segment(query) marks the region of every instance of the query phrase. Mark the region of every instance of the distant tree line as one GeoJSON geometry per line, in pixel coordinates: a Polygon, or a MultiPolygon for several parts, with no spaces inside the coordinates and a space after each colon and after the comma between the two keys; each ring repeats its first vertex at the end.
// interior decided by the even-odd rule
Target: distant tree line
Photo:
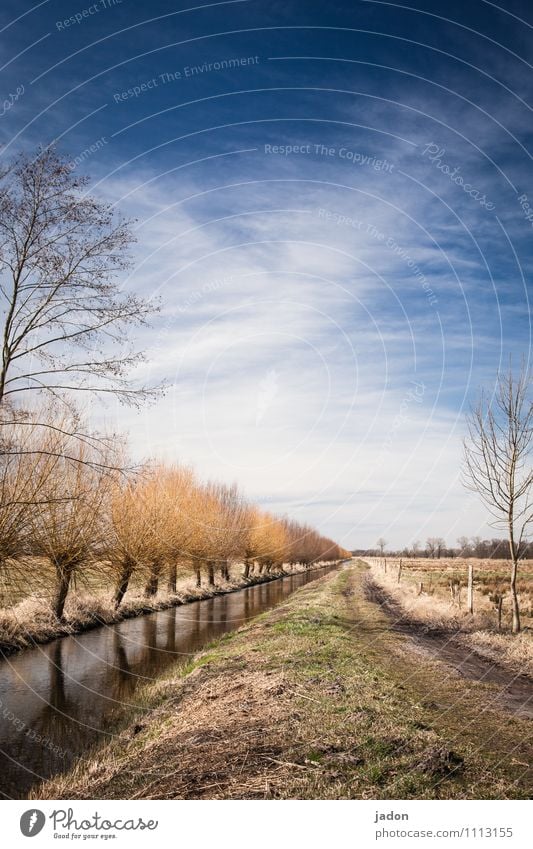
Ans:
{"type": "MultiPolygon", "coordinates": [[[[509,560],[509,539],[503,538],[482,539],[478,536],[470,537],[462,536],[457,539],[457,545],[450,548],[442,537],[429,537],[424,544],[417,541],[400,549],[386,549],[387,543],[382,546],[378,542],[375,548],[353,550],[352,555],[357,556],[389,557],[422,558],[438,559],[443,558],[460,558],[496,559],[509,560]]],[[[520,559],[533,559],[533,542],[522,542],[520,553],[520,559]]]]}

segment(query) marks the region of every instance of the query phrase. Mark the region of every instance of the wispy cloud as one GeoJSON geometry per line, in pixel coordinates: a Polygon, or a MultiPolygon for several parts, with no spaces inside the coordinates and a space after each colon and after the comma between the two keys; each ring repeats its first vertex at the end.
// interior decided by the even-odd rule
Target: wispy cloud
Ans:
{"type": "MultiPolygon", "coordinates": [[[[4,90],[25,84],[24,94],[0,121],[0,137],[5,145],[27,147],[56,138],[74,158],[104,135],[107,142],[78,165],[92,174],[93,189],[136,220],[136,263],[124,285],[162,301],[154,328],[138,330],[149,357],[134,377],[170,381],[166,399],[138,414],[111,406],[96,413],[130,432],[134,453],[171,456],[197,465],[203,474],[238,480],[266,505],[307,519],[351,546],[371,545],[380,534],[399,545],[426,535],[489,533],[481,508],[462,489],[458,478],[465,409],[481,382],[490,387],[501,359],[530,351],[528,287],[532,270],[531,233],[516,192],[533,193],[531,182],[529,72],[523,61],[461,27],[388,6],[337,4],[327,10],[328,20],[309,9],[310,29],[278,29],[303,25],[293,6],[246,4],[142,24],[143,10],[130,4],[79,26],[69,40],[52,33],[36,56],[31,48],[8,67],[4,90]],[[113,95],[167,71],[226,57],[260,55],[258,63],[156,87],[118,104],[113,95]],[[420,399],[405,406],[414,385],[425,386],[420,399]]],[[[44,7],[11,29],[15,54],[49,30],[51,13],[44,7]]],[[[485,6],[481,28],[497,41],[503,13],[485,6]]],[[[529,46],[520,28],[505,16],[510,41],[527,62],[529,46]]]]}

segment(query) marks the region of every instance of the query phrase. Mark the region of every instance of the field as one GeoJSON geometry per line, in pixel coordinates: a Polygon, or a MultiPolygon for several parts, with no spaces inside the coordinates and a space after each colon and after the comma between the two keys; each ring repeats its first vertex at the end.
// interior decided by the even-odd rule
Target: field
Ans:
{"type": "Polygon", "coordinates": [[[387,592],[401,607],[406,619],[433,629],[441,629],[452,632],[478,652],[501,662],[512,665],[515,669],[533,674],[533,560],[522,561],[519,568],[518,589],[521,614],[522,633],[513,637],[511,633],[511,614],[509,588],[510,563],[502,560],[460,559],[403,559],[405,558],[365,558],[371,569],[373,580],[387,592]],[[468,567],[473,566],[473,614],[468,610],[468,567]]]}
{"type": "Polygon", "coordinates": [[[500,689],[486,682],[467,680],[439,660],[416,653],[408,637],[392,630],[388,616],[365,597],[364,585],[369,572],[361,562],[319,579],[294,593],[289,600],[208,648],[187,667],[177,666],[144,690],[136,710],[108,743],[82,757],[73,771],[37,787],[32,798],[47,799],[209,799],[425,799],[530,798],[533,778],[529,720],[502,711],[493,701],[500,689]]]}

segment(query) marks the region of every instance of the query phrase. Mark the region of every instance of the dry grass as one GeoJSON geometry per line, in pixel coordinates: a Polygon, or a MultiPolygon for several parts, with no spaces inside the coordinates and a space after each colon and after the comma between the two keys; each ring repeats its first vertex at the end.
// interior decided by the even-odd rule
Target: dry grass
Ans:
{"type": "Polygon", "coordinates": [[[49,799],[119,798],[186,799],[347,799],[528,798],[532,788],[532,750],[527,738],[528,722],[499,712],[489,704],[494,692],[489,685],[465,681],[435,661],[417,656],[416,665],[405,637],[391,631],[380,609],[365,600],[361,588],[361,568],[328,575],[296,592],[287,602],[225,638],[194,662],[184,676],[178,668],[144,694],[143,709],[112,742],[82,759],[70,774],[53,779],[35,790],[32,798],[49,799]]]}
{"type": "Polygon", "coordinates": [[[387,572],[380,557],[365,560],[370,567],[373,580],[387,591],[388,595],[401,607],[407,621],[433,629],[454,632],[459,640],[478,653],[513,669],[533,676],[533,619],[531,615],[531,594],[533,590],[533,561],[525,561],[522,565],[519,585],[523,632],[519,635],[511,635],[511,614],[509,602],[504,602],[501,633],[497,629],[497,611],[490,594],[504,591],[508,584],[507,564],[503,561],[418,559],[413,561],[402,560],[401,582],[398,583],[399,560],[387,558],[387,572]],[[467,611],[467,576],[469,562],[474,565],[474,614],[467,611]],[[450,591],[451,581],[460,581],[460,597],[453,602],[450,591]]]}
{"type": "MultiPolygon", "coordinates": [[[[504,610],[508,609],[510,622],[510,606],[508,602],[509,581],[511,565],[509,561],[472,558],[408,559],[402,557],[402,585],[409,584],[416,585],[422,581],[426,592],[435,593],[450,599],[450,585],[452,581],[458,582],[461,589],[460,595],[462,605],[466,605],[466,588],[468,580],[468,566],[473,565],[475,588],[478,598],[478,607],[483,596],[486,602],[484,606],[488,609],[494,609],[489,597],[495,593],[501,593],[507,597],[507,606],[504,602],[504,610]]],[[[520,563],[517,586],[522,614],[531,619],[533,602],[533,560],[525,560],[520,563]]],[[[396,558],[364,558],[373,567],[384,571],[384,564],[387,564],[386,574],[396,576],[400,560],[396,558]]]]}
{"type": "Polygon", "coordinates": [[[122,734],[120,749],[103,765],[100,758],[90,761],[79,786],[72,786],[71,779],[56,779],[53,792],[79,798],[86,795],[85,782],[89,782],[93,798],[205,798],[215,798],[222,795],[226,798],[264,798],[266,789],[264,767],[269,761],[273,764],[283,751],[290,729],[286,700],[278,697],[285,691],[282,675],[255,668],[252,663],[243,671],[238,659],[228,668],[224,679],[216,678],[207,670],[200,669],[190,675],[186,682],[174,682],[165,704],[122,734]]]}
{"type": "Polygon", "coordinates": [[[518,673],[528,675],[533,678],[533,636],[531,631],[524,631],[517,635],[501,634],[488,631],[475,631],[475,632],[461,636],[461,641],[477,653],[489,658],[499,664],[503,663],[518,673]]]}

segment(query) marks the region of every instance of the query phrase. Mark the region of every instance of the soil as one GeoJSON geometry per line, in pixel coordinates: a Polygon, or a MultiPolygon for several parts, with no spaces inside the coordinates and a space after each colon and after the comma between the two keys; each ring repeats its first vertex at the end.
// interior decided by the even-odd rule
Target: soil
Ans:
{"type": "Polygon", "coordinates": [[[397,601],[390,596],[385,589],[368,577],[363,580],[365,596],[387,614],[393,630],[408,636],[411,640],[413,649],[434,657],[453,669],[464,678],[474,681],[480,681],[497,685],[498,689],[494,696],[494,704],[521,717],[533,719],[533,679],[526,675],[519,674],[498,664],[461,643],[460,634],[442,629],[429,628],[408,618],[397,601]]]}

